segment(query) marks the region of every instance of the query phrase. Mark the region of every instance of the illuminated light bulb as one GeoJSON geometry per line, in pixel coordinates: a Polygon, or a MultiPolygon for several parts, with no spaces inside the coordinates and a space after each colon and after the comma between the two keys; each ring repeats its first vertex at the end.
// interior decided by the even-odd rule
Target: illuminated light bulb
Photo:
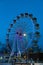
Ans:
{"type": "Polygon", "coordinates": [[[23,35],[24,36],[26,36],[25,32],[23,35]]]}
{"type": "Polygon", "coordinates": [[[1,56],[0,59],[3,59],[1,56]]]}

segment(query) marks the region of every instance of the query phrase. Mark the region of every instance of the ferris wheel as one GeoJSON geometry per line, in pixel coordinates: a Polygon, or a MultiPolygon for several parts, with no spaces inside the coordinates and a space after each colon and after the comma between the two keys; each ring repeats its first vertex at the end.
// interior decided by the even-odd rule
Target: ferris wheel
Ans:
{"type": "Polygon", "coordinates": [[[30,47],[32,43],[37,43],[40,36],[39,28],[40,28],[38,23],[37,22],[37,18],[32,15],[33,14],[26,13],[22,13],[18,16],[15,17],[17,18],[13,20],[13,23],[11,23],[8,29],[6,36],[6,41],[8,45],[9,43],[11,50],[11,52],[12,54],[16,52],[16,53],[20,52],[21,53],[26,51],[28,47],[29,48],[30,47]]]}

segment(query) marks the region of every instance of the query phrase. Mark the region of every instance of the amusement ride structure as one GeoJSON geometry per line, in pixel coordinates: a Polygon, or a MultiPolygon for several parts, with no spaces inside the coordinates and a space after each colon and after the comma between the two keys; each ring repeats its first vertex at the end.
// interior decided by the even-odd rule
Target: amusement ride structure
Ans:
{"type": "MultiPolygon", "coordinates": [[[[9,57],[9,61],[10,61],[12,57],[16,57],[18,60],[18,57],[23,58],[22,56],[24,53],[28,53],[28,49],[30,49],[29,52],[29,54],[31,50],[32,51],[31,45],[32,47],[32,45],[36,45],[35,48],[37,45],[38,41],[40,37],[40,32],[39,31],[40,27],[37,21],[37,18],[33,16],[33,14],[26,13],[22,13],[18,16],[15,17],[17,18],[13,20],[13,23],[11,23],[8,29],[6,36],[6,43],[8,52],[10,56],[9,57]]],[[[25,56],[24,56],[25,58],[27,57],[25,56]]],[[[36,50],[36,52],[37,52],[37,51],[36,50]]]]}

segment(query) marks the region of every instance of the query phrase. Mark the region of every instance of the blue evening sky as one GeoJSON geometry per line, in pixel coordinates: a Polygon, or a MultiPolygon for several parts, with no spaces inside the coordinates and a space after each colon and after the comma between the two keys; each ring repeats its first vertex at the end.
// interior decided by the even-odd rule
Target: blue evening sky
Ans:
{"type": "Polygon", "coordinates": [[[32,13],[36,18],[37,16],[38,22],[40,25],[40,30],[41,36],[38,44],[39,44],[40,47],[43,48],[43,0],[0,0],[0,41],[3,43],[5,43],[5,41],[7,30],[9,26],[10,23],[12,23],[13,19],[18,15],[21,13],[26,13],[24,12],[32,13]]]}

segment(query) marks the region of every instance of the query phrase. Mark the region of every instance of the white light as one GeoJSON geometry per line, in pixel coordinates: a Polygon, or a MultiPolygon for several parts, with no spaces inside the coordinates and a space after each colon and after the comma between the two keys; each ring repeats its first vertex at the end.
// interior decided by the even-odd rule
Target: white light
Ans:
{"type": "Polygon", "coordinates": [[[25,32],[23,35],[24,36],[26,36],[25,32]]]}
{"type": "Polygon", "coordinates": [[[0,59],[3,59],[1,56],[0,59]]]}

